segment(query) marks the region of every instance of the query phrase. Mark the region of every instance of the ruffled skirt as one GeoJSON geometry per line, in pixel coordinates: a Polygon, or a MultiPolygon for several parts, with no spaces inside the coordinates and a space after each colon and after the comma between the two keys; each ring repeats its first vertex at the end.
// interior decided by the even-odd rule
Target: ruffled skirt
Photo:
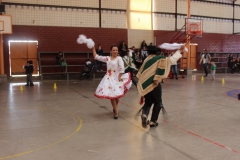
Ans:
{"type": "Polygon", "coordinates": [[[121,78],[124,81],[120,82],[115,78],[117,77],[110,77],[106,75],[103,78],[97,88],[94,95],[99,98],[103,98],[112,99],[120,98],[124,96],[131,86],[132,84],[131,76],[130,73],[127,73],[123,74],[121,78]]]}

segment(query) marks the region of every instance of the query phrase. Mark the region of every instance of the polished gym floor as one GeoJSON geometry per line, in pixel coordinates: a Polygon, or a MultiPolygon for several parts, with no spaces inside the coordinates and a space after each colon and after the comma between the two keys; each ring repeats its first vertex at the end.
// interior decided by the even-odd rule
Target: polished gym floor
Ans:
{"type": "Polygon", "coordinates": [[[51,80],[34,82],[35,87],[26,87],[24,81],[14,80],[0,84],[0,160],[10,159],[15,160],[240,160],[240,101],[237,96],[240,92],[240,74],[216,74],[216,80],[212,81],[210,76],[203,79],[202,74],[198,73],[176,80],[167,79],[162,85],[163,93],[163,103],[168,114],[167,115],[159,114],[158,127],[144,129],[141,125],[140,117],[135,115],[141,106],[139,104],[139,95],[135,86],[132,86],[125,96],[120,99],[119,110],[119,119],[114,121],[111,105],[109,100],[96,98],[93,94],[97,86],[101,79],[91,80],[84,80],[58,81],[51,80]]]}

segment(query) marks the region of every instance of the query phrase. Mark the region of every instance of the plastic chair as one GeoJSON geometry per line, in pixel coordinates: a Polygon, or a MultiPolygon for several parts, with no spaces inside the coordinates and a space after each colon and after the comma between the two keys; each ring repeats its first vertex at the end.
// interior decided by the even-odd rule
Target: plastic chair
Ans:
{"type": "Polygon", "coordinates": [[[185,78],[184,75],[184,69],[180,69],[181,75],[182,76],[178,78],[185,78]]]}

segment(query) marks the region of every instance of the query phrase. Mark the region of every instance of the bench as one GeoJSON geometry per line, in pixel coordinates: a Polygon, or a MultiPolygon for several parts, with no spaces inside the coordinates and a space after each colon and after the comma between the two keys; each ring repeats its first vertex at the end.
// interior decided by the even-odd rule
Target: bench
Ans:
{"type": "Polygon", "coordinates": [[[41,82],[43,79],[43,75],[53,75],[56,74],[54,75],[58,74],[62,74],[62,75],[67,73],[65,72],[52,72],[50,73],[40,73],[41,77],[41,82]]]}
{"type": "MultiPolygon", "coordinates": [[[[85,61],[86,63],[87,59],[91,59],[92,63],[95,63],[95,60],[93,60],[93,56],[92,53],[87,51],[88,52],[63,52],[63,58],[64,60],[67,64],[67,66],[64,66],[56,65],[56,54],[57,56],[58,52],[40,52],[38,53],[39,63],[39,73],[41,76],[41,80],[45,79],[44,78],[44,75],[59,75],[63,74],[65,75],[67,80],[69,80],[71,74],[79,74],[79,77],[82,72],[84,67],[85,67],[85,61]]],[[[95,75],[97,74],[100,78],[102,72],[95,72],[97,73],[93,73],[93,79],[95,79],[95,75]]],[[[104,56],[109,56],[110,54],[111,53],[104,52],[104,56]]],[[[106,64],[104,62],[101,66],[105,68],[106,64]]]]}

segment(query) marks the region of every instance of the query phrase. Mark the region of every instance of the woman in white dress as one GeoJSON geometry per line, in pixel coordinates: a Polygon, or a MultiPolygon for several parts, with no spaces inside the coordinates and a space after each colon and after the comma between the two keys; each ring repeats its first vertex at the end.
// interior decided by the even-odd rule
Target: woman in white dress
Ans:
{"type": "Polygon", "coordinates": [[[107,64],[107,72],[101,81],[96,90],[94,95],[99,98],[105,98],[110,99],[113,108],[114,118],[114,119],[118,119],[118,106],[119,98],[123,97],[132,85],[131,76],[128,72],[124,74],[124,64],[122,59],[118,54],[118,47],[115,45],[113,45],[112,44],[110,54],[111,52],[111,56],[101,56],[97,55],[95,48],[95,47],[92,48],[93,54],[93,56],[96,60],[104,62],[107,64]]]}

